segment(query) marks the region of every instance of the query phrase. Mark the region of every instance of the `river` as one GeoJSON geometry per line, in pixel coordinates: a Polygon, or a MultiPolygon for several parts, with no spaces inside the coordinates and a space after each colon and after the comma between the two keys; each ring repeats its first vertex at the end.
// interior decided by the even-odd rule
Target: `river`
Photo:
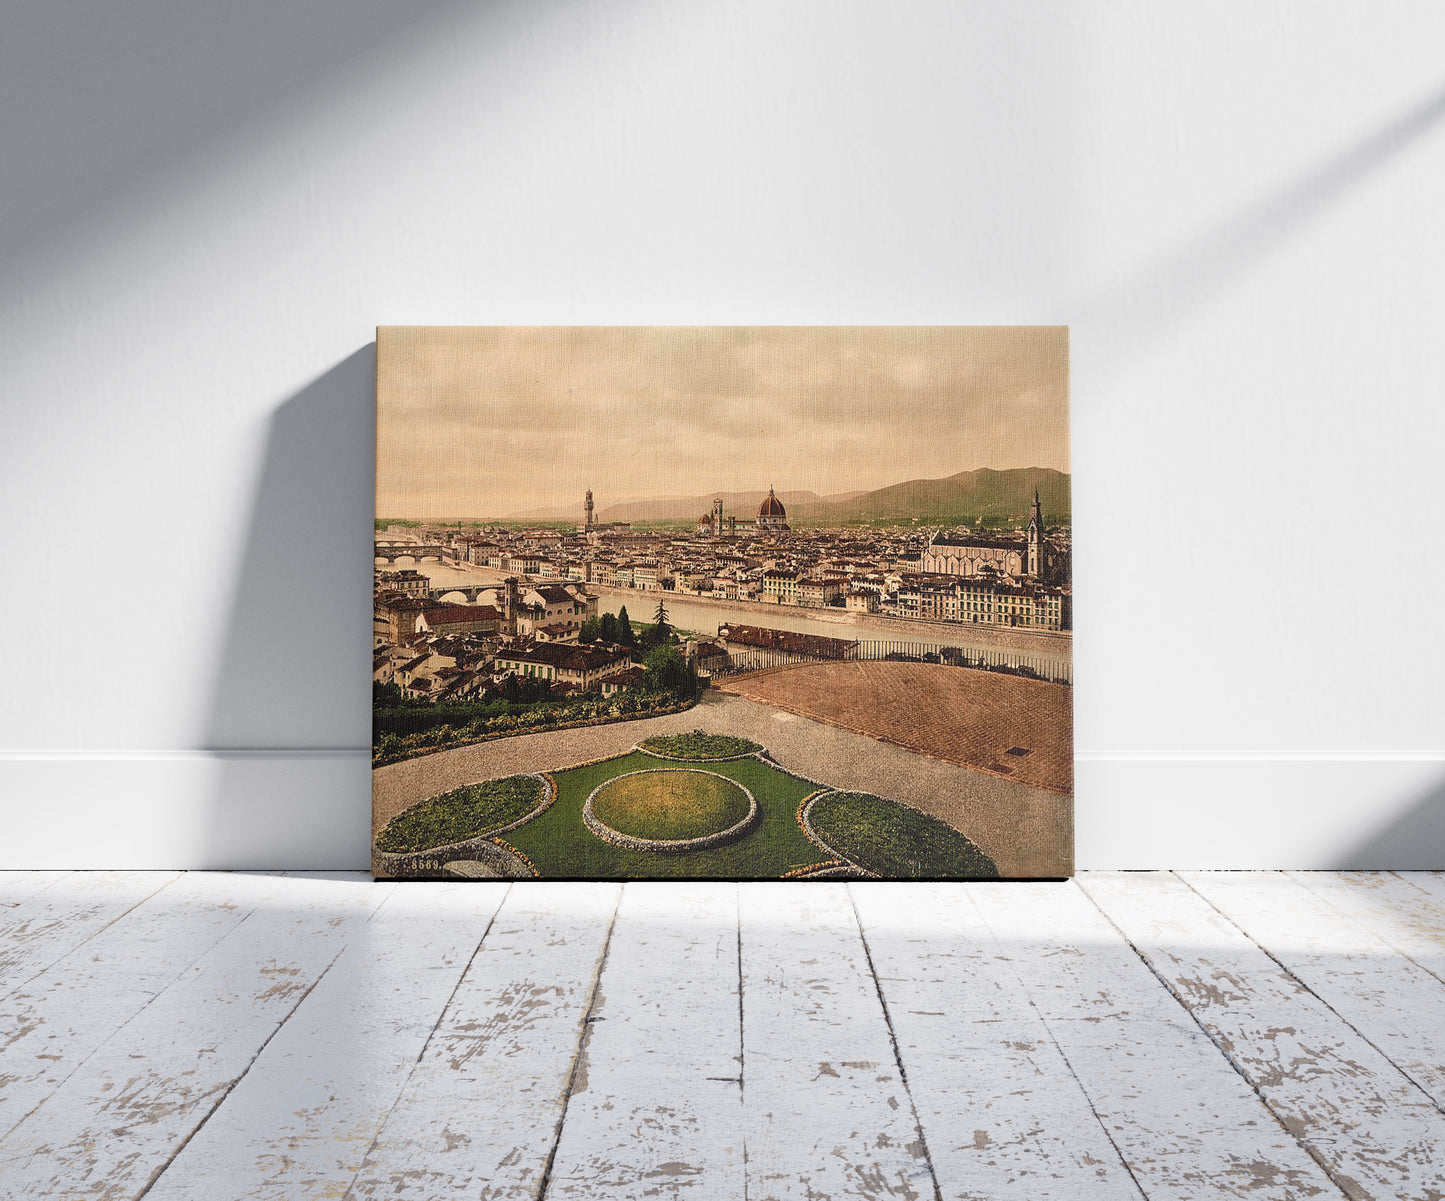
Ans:
{"type": "MultiPolygon", "coordinates": [[[[664,592],[656,593],[589,585],[589,589],[599,594],[599,612],[616,614],[625,605],[633,624],[650,624],[659,599],[663,599],[670,623],[676,628],[715,636],[718,626],[729,623],[753,625],[836,638],[954,646],[980,653],[991,662],[1031,668],[1050,680],[1072,681],[1071,640],[1055,635],[1036,635],[1019,631],[972,627],[951,623],[901,621],[885,617],[831,610],[822,611],[766,604],[728,602],[664,592]]],[[[489,568],[446,564],[429,559],[421,563],[402,565],[419,571],[431,580],[433,587],[493,582],[502,578],[504,574],[489,568]]]]}

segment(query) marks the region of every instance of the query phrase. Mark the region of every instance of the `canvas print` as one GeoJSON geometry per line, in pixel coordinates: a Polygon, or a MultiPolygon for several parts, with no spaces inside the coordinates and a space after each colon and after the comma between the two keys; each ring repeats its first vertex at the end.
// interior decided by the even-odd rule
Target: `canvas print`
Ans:
{"type": "Polygon", "coordinates": [[[373,873],[380,878],[521,879],[938,879],[1062,877],[1072,873],[1073,708],[1068,339],[1065,327],[386,327],[379,329],[373,657],[373,873]]]}

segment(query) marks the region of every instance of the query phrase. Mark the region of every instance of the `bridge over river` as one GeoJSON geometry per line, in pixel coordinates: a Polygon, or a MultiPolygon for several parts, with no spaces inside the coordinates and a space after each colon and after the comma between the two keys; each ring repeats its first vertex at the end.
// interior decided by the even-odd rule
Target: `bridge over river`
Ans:
{"type": "Polygon", "coordinates": [[[410,558],[416,563],[428,558],[444,561],[457,562],[457,556],[448,548],[438,544],[426,544],[377,541],[374,545],[374,562],[383,561],[394,563],[403,558],[410,558]]]}

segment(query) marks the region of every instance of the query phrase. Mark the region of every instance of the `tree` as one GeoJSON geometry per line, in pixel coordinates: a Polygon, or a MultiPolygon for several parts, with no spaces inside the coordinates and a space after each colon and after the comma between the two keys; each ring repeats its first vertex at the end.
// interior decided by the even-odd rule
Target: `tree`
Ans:
{"type": "Polygon", "coordinates": [[[650,691],[668,693],[680,699],[694,696],[698,690],[698,679],[692,667],[674,646],[666,645],[656,647],[648,653],[644,661],[643,687],[650,691]]]}
{"type": "Polygon", "coordinates": [[[628,647],[637,647],[637,639],[630,622],[626,607],[624,604],[620,609],[617,617],[618,633],[617,642],[628,647]]]}
{"type": "Polygon", "coordinates": [[[579,641],[586,643],[596,643],[602,636],[603,622],[595,617],[589,617],[583,622],[579,632],[579,641]]]}
{"type": "Polygon", "coordinates": [[[654,624],[662,631],[666,632],[669,628],[668,621],[668,615],[663,601],[660,597],[654,616],[654,624]]]}
{"type": "Polygon", "coordinates": [[[615,644],[620,641],[618,617],[610,613],[604,613],[601,617],[599,623],[599,633],[602,641],[615,644]]]}

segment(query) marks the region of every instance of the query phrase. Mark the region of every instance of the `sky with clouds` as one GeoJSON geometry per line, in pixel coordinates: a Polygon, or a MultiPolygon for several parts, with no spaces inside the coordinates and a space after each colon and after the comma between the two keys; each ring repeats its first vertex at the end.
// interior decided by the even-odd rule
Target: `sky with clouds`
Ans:
{"type": "Polygon", "coordinates": [[[826,496],[978,468],[1049,467],[1069,472],[1068,337],[1063,327],[385,327],[378,331],[378,516],[423,518],[499,518],[556,506],[571,512],[590,486],[600,509],[620,500],[725,491],[810,490],[826,496]]]}

